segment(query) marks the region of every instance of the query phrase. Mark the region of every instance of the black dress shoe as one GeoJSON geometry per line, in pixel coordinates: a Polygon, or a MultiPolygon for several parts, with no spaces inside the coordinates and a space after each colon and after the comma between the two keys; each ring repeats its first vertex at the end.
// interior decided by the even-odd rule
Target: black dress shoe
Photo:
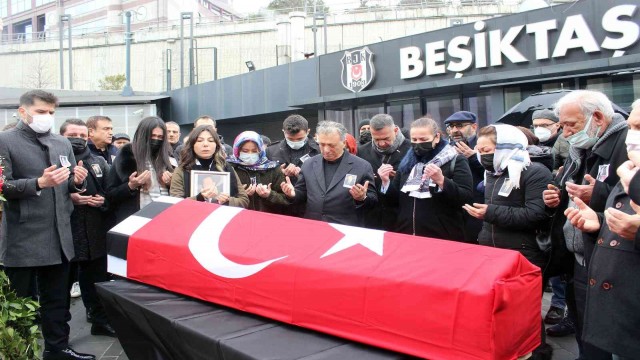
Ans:
{"type": "Polygon", "coordinates": [[[68,346],[66,349],[59,351],[55,351],[45,350],[43,354],[43,360],[94,360],[96,359],[94,355],[81,353],[77,352],[68,346]]]}
{"type": "Polygon", "coordinates": [[[551,306],[546,315],[544,319],[544,323],[546,324],[553,325],[560,323],[564,317],[565,313],[564,309],[558,307],[552,306],[551,306]]]}
{"type": "Polygon", "coordinates": [[[93,323],[91,327],[91,334],[94,335],[108,336],[113,337],[117,337],[117,335],[115,331],[111,326],[110,324],[97,324],[93,323]]]}
{"type": "Polygon", "coordinates": [[[90,311],[87,310],[86,313],[86,321],[89,323],[93,323],[93,316],[90,311]]]}

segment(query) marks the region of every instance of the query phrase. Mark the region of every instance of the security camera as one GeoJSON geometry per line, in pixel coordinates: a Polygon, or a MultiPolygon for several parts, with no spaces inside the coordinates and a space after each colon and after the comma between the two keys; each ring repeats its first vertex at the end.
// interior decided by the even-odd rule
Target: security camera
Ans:
{"type": "Polygon", "coordinates": [[[17,118],[17,116],[18,118],[17,113],[14,112],[12,115],[13,118],[17,118]]]}

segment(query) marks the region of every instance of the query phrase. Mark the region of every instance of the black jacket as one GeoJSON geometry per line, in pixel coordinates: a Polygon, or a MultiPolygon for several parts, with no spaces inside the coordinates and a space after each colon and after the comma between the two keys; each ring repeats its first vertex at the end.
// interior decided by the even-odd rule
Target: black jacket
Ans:
{"type": "MultiPolygon", "coordinates": [[[[71,216],[71,224],[75,255],[74,261],[83,261],[92,260],[106,256],[106,236],[107,230],[105,222],[105,217],[108,206],[108,202],[105,198],[105,202],[102,207],[98,208],[87,205],[74,205],[74,210],[71,216]]],[[[106,179],[109,167],[105,159],[102,157],[94,155],[87,149],[86,154],[76,155],[77,162],[82,160],[84,169],[85,167],[88,171],[86,191],[81,194],[82,196],[99,195],[106,197],[106,179]]]]}
{"type": "MultiPolygon", "coordinates": [[[[359,146],[357,152],[358,156],[370,163],[373,169],[376,188],[380,190],[381,181],[376,172],[382,164],[389,164],[393,166],[394,170],[397,170],[399,165],[407,151],[411,151],[411,142],[406,139],[392,155],[383,155],[375,150],[371,142],[359,146]]],[[[397,206],[389,204],[386,197],[380,197],[378,203],[373,207],[365,212],[365,227],[374,229],[387,230],[393,230],[395,226],[398,211],[397,206]]]]}
{"type": "MultiPolygon", "coordinates": [[[[266,155],[269,160],[277,161],[281,164],[287,165],[292,164],[301,168],[303,163],[300,159],[307,155],[311,157],[318,155],[320,152],[317,143],[309,136],[307,142],[301,149],[295,150],[291,149],[287,144],[286,140],[283,140],[275,142],[266,149],[266,155]]],[[[297,203],[291,205],[285,209],[285,214],[288,215],[302,217],[305,211],[305,204],[297,203]]],[[[299,178],[290,178],[291,182],[295,185],[299,178]]]]}
{"type": "MultiPolygon", "coordinates": [[[[640,323],[640,312],[638,312],[638,302],[640,298],[640,283],[637,279],[640,275],[640,236],[636,235],[635,239],[625,239],[614,233],[609,229],[603,217],[600,213],[601,231],[593,236],[584,236],[585,241],[595,246],[589,265],[588,281],[585,317],[583,333],[585,341],[611,353],[627,358],[637,358],[640,353],[640,340],[636,332],[640,323]]],[[[630,205],[630,199],[620,184],[612,190],[604,208],[614,208],[627,214],[635,214],[630,205]]]]}
{"type": "Polygon", "coordinates": [[[509,176],[508,170],[498,177],[487,173],[485,192],[485,202],[488,206],[484,221],[483,227],[479,235],[479,244],[518,251],[533,264],[543,268],[545,263],[544,253],[539,249],[536,239],[536,232],[547,219],[542,194],[552,180],[551,171],[541,164],[533,162],[520,175],[520,189],[513,188],[508,196],[498,195],[504,183],[509,176]]]}
{"type": "MultiPolygon", "coordinates": [[[[604,181],[596,181],[589,206],[596,212],[603,212],[606,201],[612,189],[620,180],[615,170],[628,159],[625,141],[628,129],[624,129],[607,138],[595,151],[588,151],[580,169],[574,178],[575,183],[582,183],[586,173],[597,179],[600,166],[608,165],[608,175],[604,181]]],[[[561,190],[561,198],[559,206],[555,209],[547,208],[547,212],[552,216],[550,228],[552,245],[552,250],[550,262],[546,272],[550,276],[573,273],[574,255],[567,249],[564,236],[563,227],[566,221],[564,213],[568,205],[569,197],[564,185],[558,183],[564,173],[558,173],[555,178],[556,184],[561,190]]],[[[587,263],[593,250],[593,244],[584,241],[585,258],[587,263]]],[[[569,167],[570,157],[564,163],[564,172],[569,167]]]]}
{"type": "MultiPolygon", "coordinates": [[[[467,202],[470,203],[484,203],[484,193],[479,185],[484,181],[484,174],[485,170],[478,160],[476,154],[475,154],[467,158],[472,177],[472,199],[467,202]]],[[[465,241],[469,243],[477,243],[478,235],[482,227],[482,221],[471,216],[465,211],[463,215],[465,224],[465,231],[466,237],[465,241]]],[[[475,135],[467,139],[467,145],[473,149],[477,144],[477,136],[475,135]]],[[[455,145],[452,141],[451,145],[455,145]]]]}
{"type": "Polygon", "coordinates": [[[452,174],[451,169],[451,162],[444,164],[441,169],[445,178],[442,192],[432,192],[432,198],[418,199],[410,196],[400,190],[407,180],[409,173],[398,173],[391,183],[385,196],[391,204],[398,204],[399,208],[396,231],[407,234],[450,240],[465,241],[465,231],[462,206],[472,200],[472,178],[467,159],[463,155],[459,155],[454,159],[455,165],[452,174]]]}
{"type": "Polygon", "coordinates": [[[93,155],[98,156],[102,158],[111,166],[113,162],[118,153],[118,149],[112,144],[108,144],[105,151],[98,149],[89,139],[87,145],[93,155]]]}

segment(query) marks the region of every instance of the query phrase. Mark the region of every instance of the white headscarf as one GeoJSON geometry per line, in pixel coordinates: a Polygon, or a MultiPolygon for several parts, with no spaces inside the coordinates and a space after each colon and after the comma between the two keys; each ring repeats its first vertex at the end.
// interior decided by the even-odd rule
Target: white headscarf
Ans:
{"type": "MultiPolygon", "coordinates": [[[[496,130],[496,148],[493,163],[495,172],[494,175],[498,176],[504,173],[505,169],[508,169],[509,177],[515,188],[520,188],[520,178],[522,170],[526,169],[531,163],[528,151],[527,150],[528,142],[527,138],[523,132],[514,126],[503,124],[492,125],[496,130]]],[[[480,157],[478,152],[478,159],[480,157]]]]}

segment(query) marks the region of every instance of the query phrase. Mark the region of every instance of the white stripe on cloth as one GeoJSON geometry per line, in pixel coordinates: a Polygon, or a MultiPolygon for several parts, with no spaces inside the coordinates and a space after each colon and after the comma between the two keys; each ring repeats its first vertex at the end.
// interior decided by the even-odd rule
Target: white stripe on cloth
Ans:
{"type": "Polygon", "coordinates": [[[127,276],[127,261],[111,255],[107,255],[108,263],[108,267],[107,271],[110,273],[120,276],[125,277],[127,276]]]}
{"type": "Polygon", "coordinates": [[[130,236],[140,229],[153,219],[135,215],[131,215],[131,216],[127,218],[117,225],[110,230],[110,232],[114,232],[120,234],[130,236]]]}

